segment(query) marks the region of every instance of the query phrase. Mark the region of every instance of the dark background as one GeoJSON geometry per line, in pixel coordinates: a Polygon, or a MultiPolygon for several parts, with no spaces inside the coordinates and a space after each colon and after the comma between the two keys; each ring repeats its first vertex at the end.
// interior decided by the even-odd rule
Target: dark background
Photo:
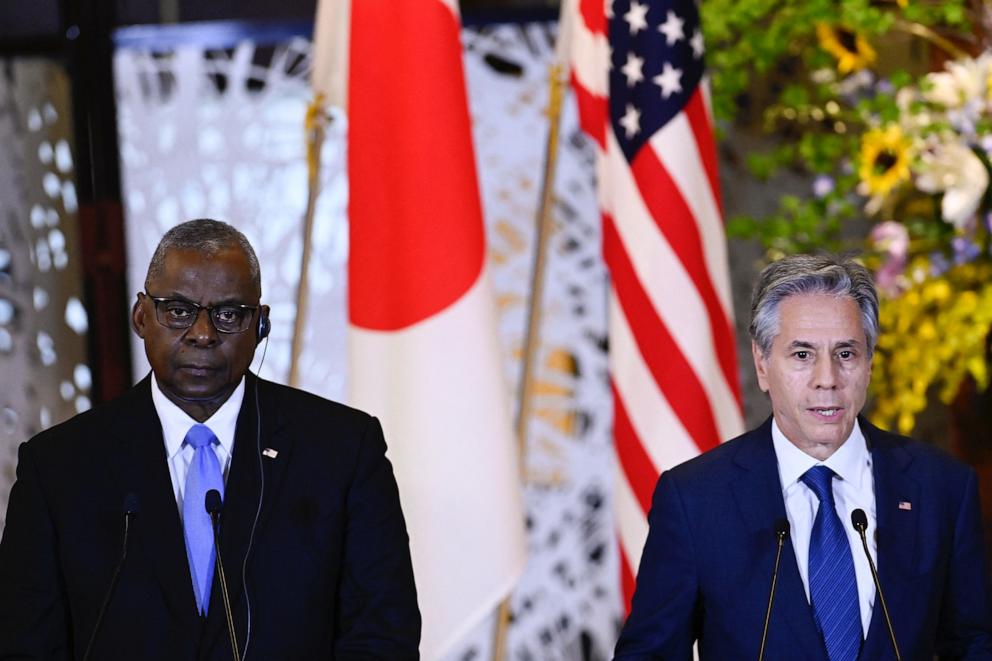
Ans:
{"type": "MultiPolygon", "coordinates": [[[[68,26],[67,17],[83,13],[108,15],[114,27],[143,24],[228,20],[266,21],[271,20],[310,20],[315,16],[316,0],[198,0],[0,0],[0,38],[9,49],[13,40],[55,43],[68,26]]],[[[460,4],[464,13],[495,13],[554,8],[558,6],[557,0],[462,0],[460,4]]]]}

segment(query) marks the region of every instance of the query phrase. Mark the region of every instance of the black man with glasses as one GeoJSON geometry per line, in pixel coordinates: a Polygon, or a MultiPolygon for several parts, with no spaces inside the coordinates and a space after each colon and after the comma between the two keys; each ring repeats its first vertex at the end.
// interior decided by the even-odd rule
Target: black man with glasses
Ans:
{"type": "Polygon", "coordinates": [[[144,291],[138,293],[131,314],[132,328],[143,341],[152,372],[122,397],[44,432],[21,446],[0,553],[0,659],[127,659],[197,661],[232,659],[231,627],[239,653],[250,659],[416,659],[420,624],[405,525],[379,422],[362,412],[256,377],[249,369],[257,345],[269,334],[269,307],[262,304],[258,260],[244,236],[228,224],[204,219],[180,224],[165,234],[150,263],[144,291]],[[213,489],[222,497],[219,563],[205,495],[213,489]],[[225,615],[218,565],[224,568],[232,614],[230,626],[225,615]]]}

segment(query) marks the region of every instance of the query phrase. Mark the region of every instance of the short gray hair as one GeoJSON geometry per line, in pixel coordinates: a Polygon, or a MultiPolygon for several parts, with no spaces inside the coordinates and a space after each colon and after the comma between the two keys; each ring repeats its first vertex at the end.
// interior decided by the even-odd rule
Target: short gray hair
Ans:
{"type": "Polygon", "coordinates": [[[785,298],[795,295],[817,295],[849,296],[856,302],[860,310],[869,356],[873,354],[878,336],[878,297],[871,274],[864,266],[851,259],[828,255],[807,255],[801,254],[788,256],[765,267],[760,275],[751,299],[751,319],[749,329],[750,334],[764,356],[768,355],[775,337],[779,334],[779,306],[785,298]]]}
{"type": "Polygon", "coordinates": [[[227,249],[236,248],[242,251],[248,261],[251,277],[260,293],[261,289],[259,263],[253,247],[244,235],[229,223],[206,218],[187,221],[171,228],[161,239],[150,261],[145,282],[145,289],[148,289],[150,281],[161,275],[164,270],[166,255],[173,250],[186,250],[209,256],[215,255],[227,249]]]}

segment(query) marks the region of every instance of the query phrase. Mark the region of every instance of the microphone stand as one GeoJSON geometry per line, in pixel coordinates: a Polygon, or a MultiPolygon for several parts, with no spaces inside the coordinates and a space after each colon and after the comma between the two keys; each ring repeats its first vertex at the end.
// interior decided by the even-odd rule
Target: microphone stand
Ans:
{"type": "Polygon", "coordinates": [[[240,661],[235,631],[226,578],[222,560],[219,532],[219,522],[222,505],[219,493],[216,489],[212,489],[207,492],[205,505],[210,516],[213,530],[216,559],[216,564],[219,574],[223,603],[234,661],[240,661]]]}
{"type": "Polygon", "coordinates": [[[763,661],[772,608],[777,584],[777,576],[779,568],[781,555],[784,543],[789,533],[789,524],[787,520],[783,519],[776,522],[776,530],[777,546],[770,590],[763,628],[760,646],[759,650],[758,661],[763,661]]]}
{"type": "Polygon", "coordinates": [[[888,609],[882,590],[876,569],[870,553],[866,537],[867,521],[867,517],[864,511],[860,508],[854,510],[851,515],[853,525],[859,534],[869,565],[876,589],[882,608],[884,617],[894,652],[897,661],[902,661],[902,659],[895,635],[888,609]]]}
{"type": "Polygon", "coordinates": [[[109,586],[98,613],[95,625],[82,658],[85,661],[89,658],[91,652],[99,630],[117,584],[127,555],[129,532],[132,519],[136,517],[139,508],[137,497],[134,493],[127,493],[124,502],[124,530],[121,556],[115,569],[109,586]]]}

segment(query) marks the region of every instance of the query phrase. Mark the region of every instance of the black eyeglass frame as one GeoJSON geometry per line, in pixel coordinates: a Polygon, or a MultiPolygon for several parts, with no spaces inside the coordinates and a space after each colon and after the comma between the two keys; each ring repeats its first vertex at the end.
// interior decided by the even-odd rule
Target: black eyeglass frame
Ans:
{"type": "Polygon", "coordinates": [[[250,329],[255,316],[255,312],[262,306],[258,305],[232,304],[222,304],[211,306],[204,306],[186,299],[159,297],[152,296],[146,292],[142,294],[154,303],[156,321],[164,327],[174,330],[187,330],[193,326],[198,318],[201,310],[206,310],[209,319],[214,329],[219,333],[232,334],[240,334],[250,329]],[[245,327],[239,330],[227,330],[219,328],[213,314],[215,310],[231,309],[246,310],[252,312],[245,327]],[[161,317],[160,304],[179,303],[190,306],[196,311],[191,315],[189,324],[176,326],[164,322],[161,317]]]}

